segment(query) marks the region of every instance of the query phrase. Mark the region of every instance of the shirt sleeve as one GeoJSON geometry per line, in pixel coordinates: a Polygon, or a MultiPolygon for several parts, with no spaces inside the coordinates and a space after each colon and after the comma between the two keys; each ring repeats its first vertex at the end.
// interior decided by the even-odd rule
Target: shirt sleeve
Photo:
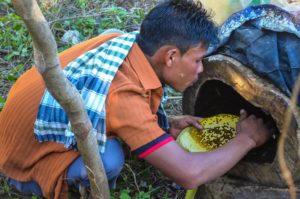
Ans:
{"type": "Polygon", "coordinates": [[[156,114],[158,107],[153,109],[153,101],[158,100],[158,106],[160,99],[153,99],[151,90],[144,90],[142,88],[132,84],[124,86],[111,93],[108,97],[106,107],[106,112],[107,116],[106,119],[109,131],[124,140],[137,155],[142,158],[156,150],[169,142],[174,140],[173,137],[166,133],[159,127],[158,122],[157,114],[156,114]]]}

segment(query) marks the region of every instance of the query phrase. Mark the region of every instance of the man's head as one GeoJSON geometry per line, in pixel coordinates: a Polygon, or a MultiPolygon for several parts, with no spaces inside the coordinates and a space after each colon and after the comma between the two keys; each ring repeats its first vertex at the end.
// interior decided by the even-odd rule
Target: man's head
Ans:
{"type": "Polygon", "coordinates": [[[216,40],[216,35],[215,26],[207,12],[202,6],[200,2],[196,3],[188,0],[168,0],[152,9],[143,21],[138,38],[138,42],[146,55],[151,56],[162,46],[167,44],[177,46],[183,55],[190,47],[197,45],[201,41],[205,46],[216,40]]]}
{"type": "Polygon", "coordinates": [[[181,91],[192,84],[199,73],[203,71],[202,64],[202,59],[205,54],[209,43],[216,41],[216,29],[214,24],[207,13],[202,7],[201,3],[197,3],[187,0],[168,0],[152,9],[143,21],[137,41],[142,50],[149,58],[151,63],[162,82],[171,86],[175,89],[181,91]]]}

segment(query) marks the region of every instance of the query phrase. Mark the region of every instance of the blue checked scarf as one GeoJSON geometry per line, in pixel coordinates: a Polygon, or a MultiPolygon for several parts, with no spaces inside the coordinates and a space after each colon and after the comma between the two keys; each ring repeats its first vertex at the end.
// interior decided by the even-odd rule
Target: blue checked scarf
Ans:
{"type": "MultiPolygon", "coordinates": [[[[81,95],[86,106],[87,112],[92,124],[94,132],[97,132],[96,135],[101,154],[105,151],[106,135],[106,122],[105,101],[111,83],[119,67],[123,62],[135,41],[137,32],[133,32],[122,35],[106,42],[98,47],[82,55],[65,67],[64,72],[69,81],[77,88],[81,95]]],[[[46,90],[41,100],[36,120],[34,126],[34,131],[35,137],[38,142],[55,141],[53,142],[63,143],[66,148],[71,147],[77,149],[75,136],[71,130],[71,126],[67,116],[63,109],[47,90],[46,90]]],[[[169,127],[162,104],[157,114],[159,119],[158,122],[163,129],[168,129],[169,127]]]]}

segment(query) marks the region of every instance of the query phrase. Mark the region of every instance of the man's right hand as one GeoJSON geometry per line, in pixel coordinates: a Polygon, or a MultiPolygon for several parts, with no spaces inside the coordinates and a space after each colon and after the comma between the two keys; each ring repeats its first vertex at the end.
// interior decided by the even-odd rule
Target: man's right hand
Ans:
{"type": "Polygon", "coordinates": [[[237,125],[237,134],[240,135],[245,135],[249,137],[255,144],[255,147],[261,146],[263,144],[268,141],[272,134],[273,129],[268,129],[266,125],[261,118],[257,118],[256,116],[252,115],[248,116],[247,112],[246,111],[242,109],[240,112],[240,120],[237,125]]]}

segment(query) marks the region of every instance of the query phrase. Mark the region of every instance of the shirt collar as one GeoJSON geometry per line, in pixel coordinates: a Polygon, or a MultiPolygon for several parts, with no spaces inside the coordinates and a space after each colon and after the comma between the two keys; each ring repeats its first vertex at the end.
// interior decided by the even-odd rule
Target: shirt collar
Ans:
{"type": "Polygon", "coordinates": [[[146,90],[156,89],[162,87],[162,85],[159,79],[151,65],[140,48],[135,42],[128,56],[129,59],[132,64],[132,66],[141,82],[141,83],[146,90]]]}

